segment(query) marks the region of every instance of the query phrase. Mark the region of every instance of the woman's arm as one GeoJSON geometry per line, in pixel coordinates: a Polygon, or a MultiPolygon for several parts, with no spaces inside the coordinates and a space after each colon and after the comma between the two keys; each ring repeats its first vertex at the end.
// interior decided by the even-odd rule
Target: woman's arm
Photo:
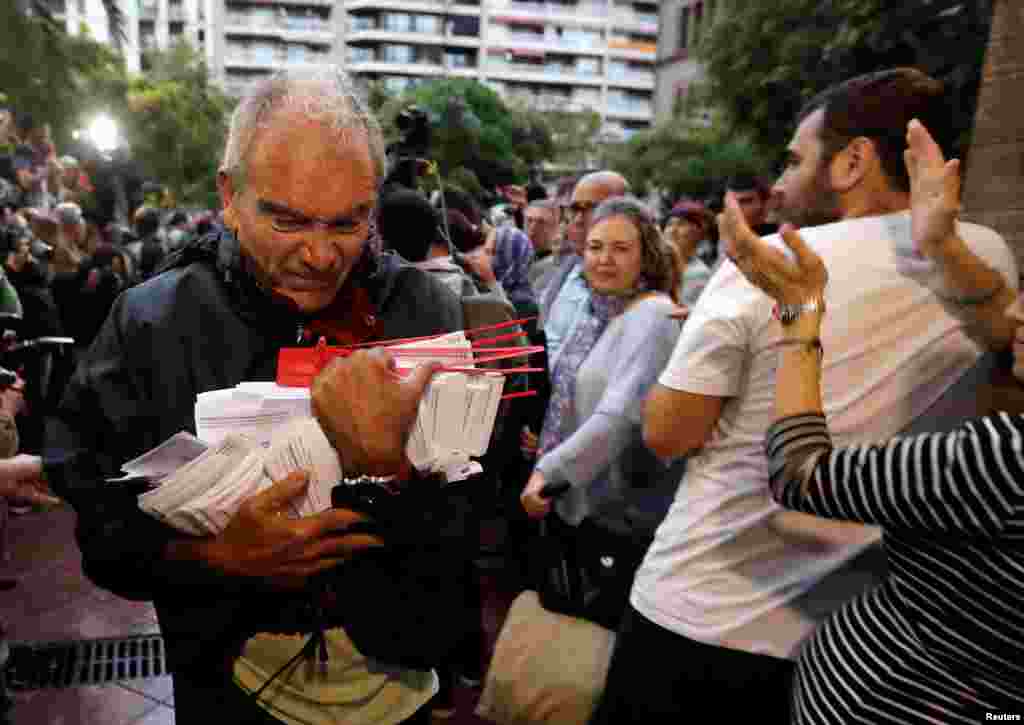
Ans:
{"type": "Polygon", "coordinates": [[[1024,539],[1024,491],[1018,483],[1024,479],[1024,418],[1001,413],[991,417],[968,422],[955,432],[893,439],[885,443],[833,449],[823,414],[794,416],[776,421],[766,436],[773,499],[788,508],[828,517],[898,528],[990,538],[1010,536],[1024,539]]]}
{"type": "Polygon", "coordinates": [[[950,312],[962,320],[969,330],[993,350],[1002,350],[1012,342],[1016,328],[1015,322],[1006,315],[1006,310],[1015,301],[1016,291],[1000,273],[990,267],[970,249],[957,232],[956,223],[960,210],[960,160],[946,161],[940,148],[923,125],[915,120],[908,125],[905,161],[911,183],[911,206],[912,236],[918,252],[936,264],[941,275],[944,300],[950,303],[950,312]]]}
{"type": "MultiPolygon", "coordinates": [[[[824,310],[805,308],[781,327],[780,355],[776,381],[776,410],[778,419],[765,436],[773,498],[786,507],[820,516],[944,534],[962,534],[981,537],[1024,536],[1024,446],[1024,419],[1003,414],[963,425],[957,432],[896,439],[884,444],[857,446],[834,450],[823,413],[820,390],[821,350],[818,338],[824,310]]],[[[828,277],[821,262],[792,228],[784,227],[781,235],[795,255],[795,263],[751,234],[740,224],[735,200],[727,199],[726,226],[735,237],[731,247],[738,266],[748,279],[782,304],[795,305],[801,300],[821,300],[828,277]]]]}

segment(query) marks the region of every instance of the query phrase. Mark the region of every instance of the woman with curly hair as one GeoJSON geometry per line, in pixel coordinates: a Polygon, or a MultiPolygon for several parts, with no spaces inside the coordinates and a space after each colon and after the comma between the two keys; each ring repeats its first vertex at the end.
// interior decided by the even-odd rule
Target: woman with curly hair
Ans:
{"type": "Polygon", "coordinates": [[[584,617],[614,629],[624,609],[633,574],[669,504],[682,474],[678,464],[667,468],[642,444],[641,407],[645,394],[667,362],[680,331],[680,322],[671,318],[681,270],[673,248],[663,241],[651,211],[639,201],[626,197],[614,197],[597,206],[583,252],[583,273],[590,295],[586,312],[565,344],[552,375],[552,391],[539,444],[537,464],[520,498],[529,516],[543,518],[554,507],[553,527],[590,581],[600,583],[600,594],[588,604],[584,617]],[[540,493],[546,485],[568,484],[568,491],[554,504],[540,493]]]}

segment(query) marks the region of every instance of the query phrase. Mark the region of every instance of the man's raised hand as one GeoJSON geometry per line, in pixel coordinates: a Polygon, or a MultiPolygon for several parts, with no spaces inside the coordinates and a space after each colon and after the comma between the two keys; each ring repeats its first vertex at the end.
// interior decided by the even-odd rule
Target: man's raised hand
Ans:
{"type": "Polygon", "coordinates": [[[958,159],[946,160],[940,147],[920,121],[914,119],[909,122],[906,136],[908,148],[903,154],[911,185],[911,227],[912,237],[919,253],[930,259],[935,259],[942,244],[955,234],[955,223],[960,211],[960,163],[958,159]]]}

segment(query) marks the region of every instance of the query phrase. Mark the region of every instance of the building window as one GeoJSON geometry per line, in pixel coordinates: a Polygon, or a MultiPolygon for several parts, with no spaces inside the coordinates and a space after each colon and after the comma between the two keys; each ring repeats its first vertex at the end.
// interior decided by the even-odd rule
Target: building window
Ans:
{"type": "Polygon", "coordinates": [[[571,48],[584,49],[588,49],[597,48],[601,42],[601,33],[598,31],[592,31],[574,28],[565,28],[562,34],[564,44],[571,48]]]}
{"type": "Polygon", "coordinates": [[[412,16],[405,13],[384,13],[384,29],[394,32],[410,32],[412,29],[412,16]]]}
{"type": "Polygon", "coordinates": [[[351,30],[354,32],[374,30],[376,26],[375,20],[373,16],[363,16],[357,15],[351,17],[351,30]]]}
{"type": "Polygon", "coordinates": [[[349,60],[351,63],[372,62],[375,60],[374,54],[374,50],[372,47],[350,46],[349,49],[349,60]]]}
{"type": "Polygon", "coordinates": [[[440,16],[428,15],[418,15],[414,17],[414,24],[415,32],[425,34],[440,35],[442,32],[442,24],[440,16]]]}
{"type": "Polygon", "coordinates": [[[464,51],[446,50],[444,54],[445,61],[445,65],[450,68],[469,68],[473,67],[470,54],[464,51]]]}
{"type": "Polygon", "coordinates": [[[409,45],[389,44],[383,45],[383,61],[390,63],[413,63],[415,59],[413,47],[409,45]]]}
{"type": "Polygon", "coordinates": [[[448,19],[447,31],[450,36],[479,37],[480,31],[480,20],[478,17],[458,16],[448,19]]]}
{"type": "Polygon", "coordinates": [[[271,64],[275,62],[275,45],[265,42],[258,42],[251,44],[250,49],[251,57],[254,62],[266,64],[271,64]]]}
{"type": "Polygon", "coordinates": [[[595,76],[600,74],[600,60],[596,58],[577,58],[576,63],[576,74],[584,76],[595,76]]]}

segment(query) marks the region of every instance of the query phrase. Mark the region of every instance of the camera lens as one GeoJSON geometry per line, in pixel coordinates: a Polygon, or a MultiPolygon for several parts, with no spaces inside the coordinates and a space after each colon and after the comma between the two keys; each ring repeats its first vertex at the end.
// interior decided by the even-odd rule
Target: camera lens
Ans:
{"type": "Polygon", "coordinates": [[[53,247],[37,239],[31,243],[31,251],[32,255],[38,258],[49,258],[53,252],[53,247]]]}

